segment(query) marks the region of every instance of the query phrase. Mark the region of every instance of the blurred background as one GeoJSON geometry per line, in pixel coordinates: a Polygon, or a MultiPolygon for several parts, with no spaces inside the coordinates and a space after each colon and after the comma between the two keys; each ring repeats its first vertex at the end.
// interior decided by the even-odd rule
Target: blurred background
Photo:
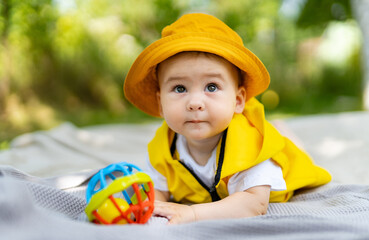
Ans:
{"type": "Polygon", "coordinates": [[[7,148],[10,141],[16,136],[23,133],[38,130],[49,129],[67,121],[79,126],[115,123],[147,122],[157,120],[144,114],[129,104],[124,98],[122,86],[125,76],[134,60],[145,47],[160,37],[161,29],[174,21],[184,13],[195,12],[206,12],[214,15],[222,20],[241,35],[246,46],[260,58],[270,72],[271,84],[268,90],[257,98],[266,106],[266,114],[269,119],[315,114],[363,110],[364,74],[362,60],[363,39],[359,24],[352,9],[355,4],[347,0],[163,0],[0,0],[0,148],[7,148]]]}

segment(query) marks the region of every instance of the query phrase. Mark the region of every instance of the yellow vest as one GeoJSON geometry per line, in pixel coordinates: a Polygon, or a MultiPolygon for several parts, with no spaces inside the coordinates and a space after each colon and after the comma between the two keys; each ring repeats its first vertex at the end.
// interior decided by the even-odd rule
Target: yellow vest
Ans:
{"type": "Polygon", "coordinates": [[[169,129],[165,121],[162,126],[158,129],[155,136],[148,146],[148,150],[150,161],[155,169],[167,178],[168,189],[176,202],[180,202],[203,203],[218,200],[218,195],[221,199],[228,196],[227,183],[230,177],[236,173],[250,168],[270,158],[280,165],[282,169],[284,179],[286,182],[287,190],[281,191],[271,191],[270,202],[284,202],[289,200],[296,189],[316,187],[328,183],[331,179],[330,174],[324,169],[314,164],[310,157],[304,152],[298,148],[288,139],[280,134],[265,118],[263,105],[253,98],[248,101],[242,114],[235,114],[227,130],[217,148],[217,163],[218,167],[215,185],[212,189],[207,189],[177,158],[171,149],[172,144],[175,133],[169,129]],[[220,162],[220,155],[224,155],[220,162]]]}

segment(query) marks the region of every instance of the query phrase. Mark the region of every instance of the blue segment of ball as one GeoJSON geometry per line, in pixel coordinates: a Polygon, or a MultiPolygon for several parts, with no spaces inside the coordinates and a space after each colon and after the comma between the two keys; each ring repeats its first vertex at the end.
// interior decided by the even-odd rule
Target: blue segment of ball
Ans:
{"type": "MultiPolygon", "coordinates": [[[[88,204],[90,200],[93,195],[100,191],[108,186],[108,184],[107,179],[116,180],[116,176],[112,173],[120,173],[124,175],[122,176],[128,176],[134,173],[134,170],[141,172],[142,171],[140,168],[133,164],[125,162],[121,162],[119,163],[115,163],[111,164],[104,168],[98,171],[91,179],[88,184],[86,191],[86,200],[88,204]]],[[[122,192],[125,198],[129,200],[129,204],[130,202],[129,197],[126,191],[122,192]]]]}

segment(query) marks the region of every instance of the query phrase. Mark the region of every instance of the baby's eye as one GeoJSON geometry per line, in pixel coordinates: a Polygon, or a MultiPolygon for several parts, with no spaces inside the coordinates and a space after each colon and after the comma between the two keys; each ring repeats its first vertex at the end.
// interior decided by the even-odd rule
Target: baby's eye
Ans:
{"type": "Polygon", "coordinates": [[[186,91],[186,88],[182,85],[178,85],[174,87],[174,91],[177,93],[182,93],[186,91]]]}
{"type": "Polygon", "coordinates": [[[205,90],[209,92],[214,92],[218,90],[218,88],[216,84],[212,83],[207,85],[205,90]]]}

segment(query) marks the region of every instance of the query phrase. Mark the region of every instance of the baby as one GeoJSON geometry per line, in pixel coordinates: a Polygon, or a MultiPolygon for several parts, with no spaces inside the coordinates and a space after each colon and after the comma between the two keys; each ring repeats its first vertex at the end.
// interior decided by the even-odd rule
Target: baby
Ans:
{"type": "Polygon", "coordinates": [[[315,165],[309,157],[288,139],[280,135],[272,125],[265,120],[263,106],[254,97],[266,90],[269,84],[269,74],[259,59],[243,45],[242,39],[231,29],[215,17],[205,14],[187,14],[162,30],[162,38],[146,48],[138,57],[132,66],[126,78],[124,87],[126,98],[143,111],[154,116],[161,116],[165,120],[148,146],[148,171],[154,182],[156,200],[154,214],[166,217],[171,224],[210,219],[247,217],[261,215],[267,212],[269,202],[284,202],[291,198],[296,189],[314,187],[330,182],[331,176],[327,171],[315,165]]]}

